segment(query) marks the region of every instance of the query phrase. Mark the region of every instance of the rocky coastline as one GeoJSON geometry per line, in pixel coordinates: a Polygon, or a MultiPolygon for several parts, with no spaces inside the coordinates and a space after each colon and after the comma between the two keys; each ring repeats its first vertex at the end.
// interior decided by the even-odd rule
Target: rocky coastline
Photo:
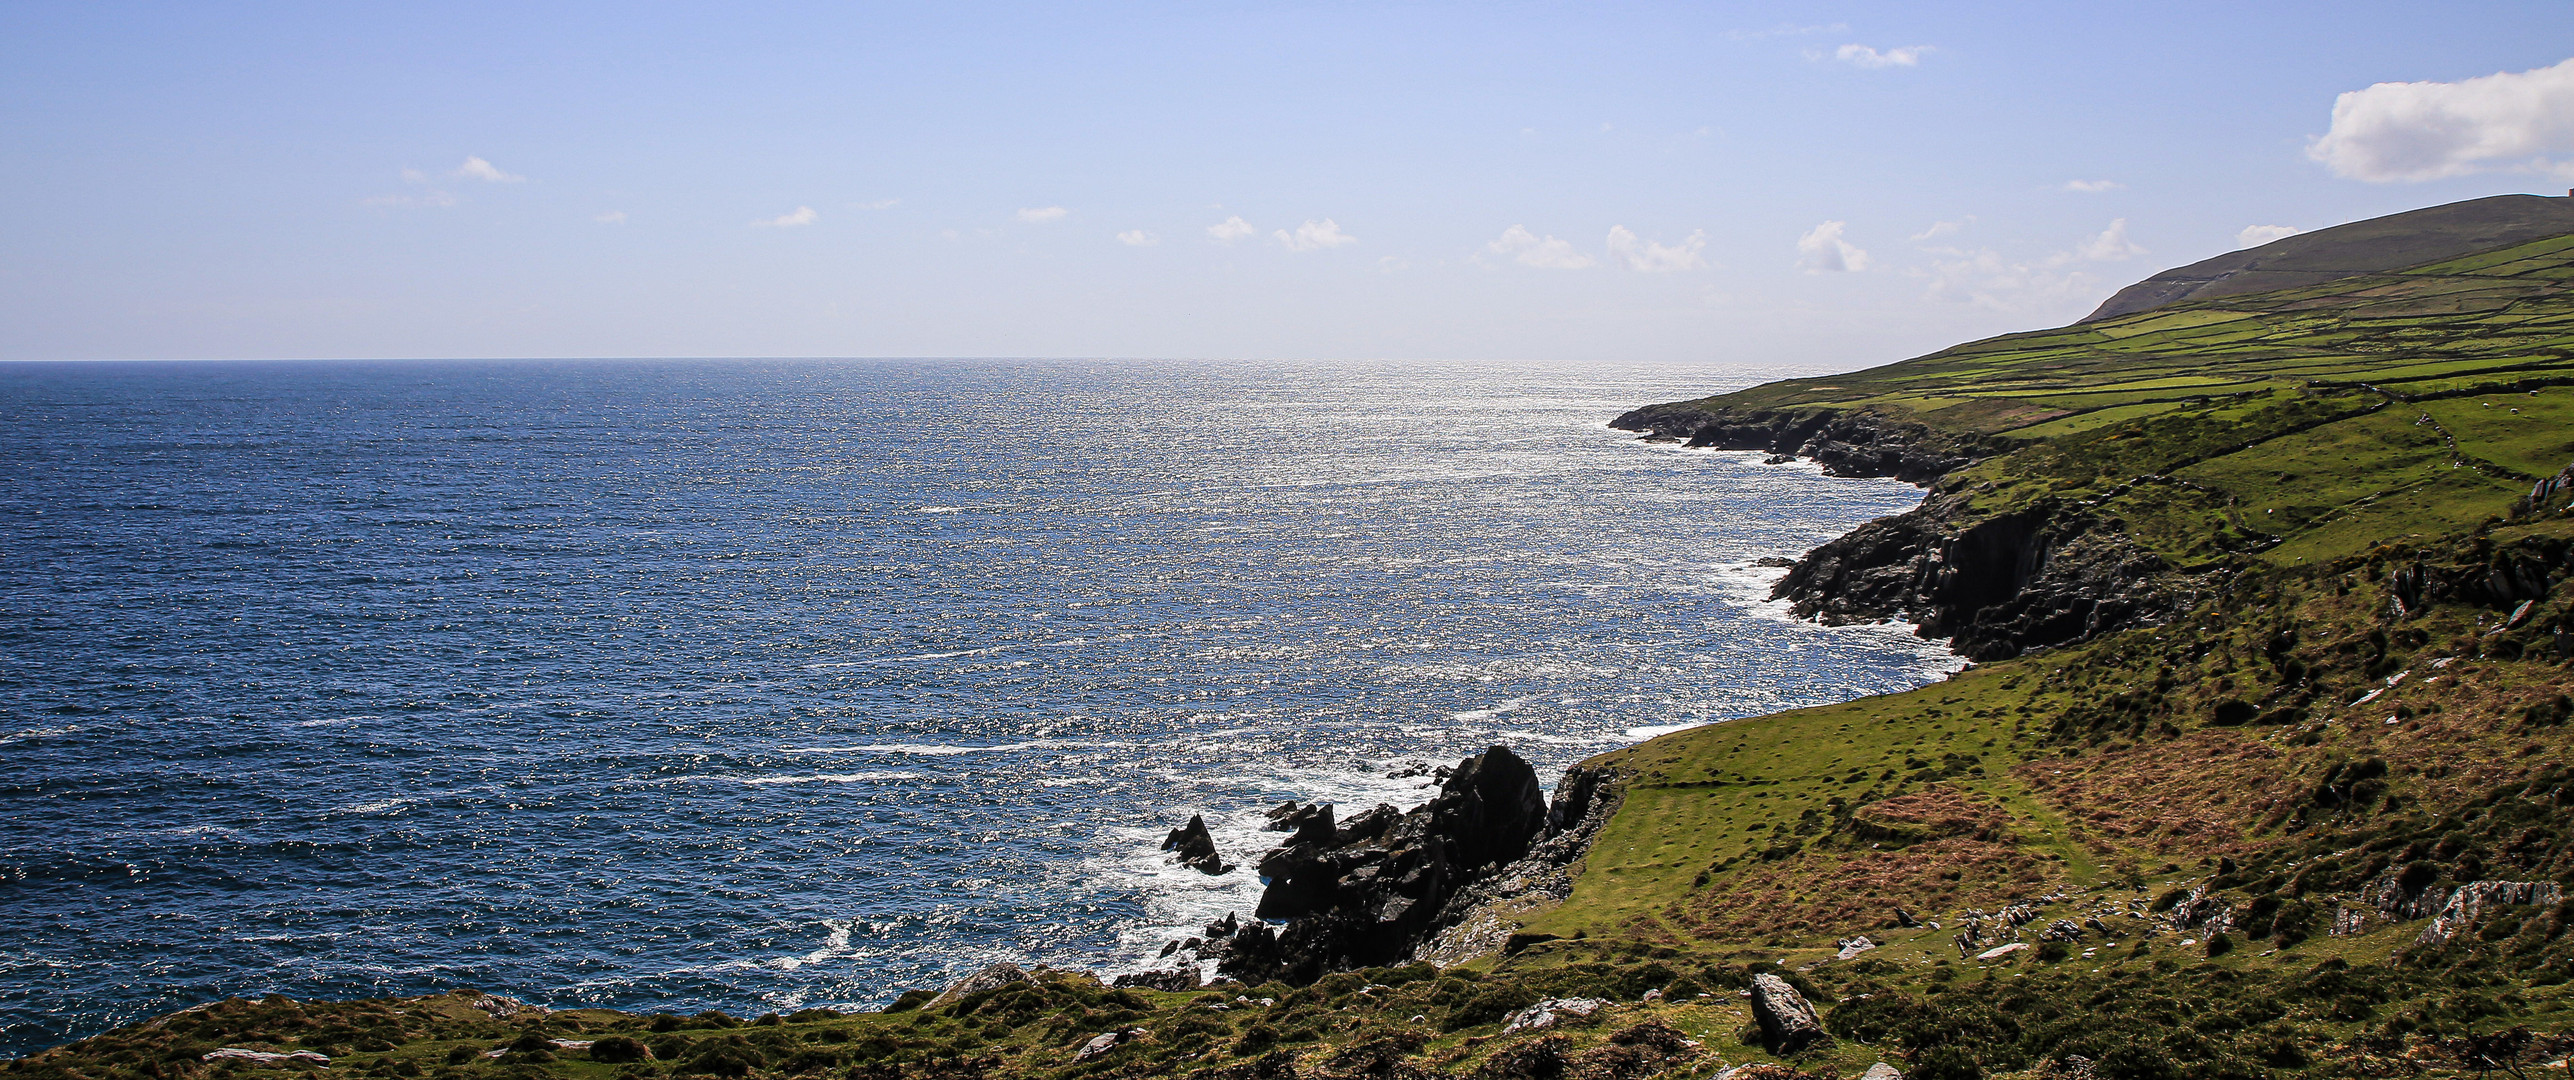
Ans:
{"type": "MultiPolygon", "coordinates": [[[[1437,796],[1406,812],[1384,803],[1339,822],[1332,804],[1287,804],[1270,811],[1270,829],[1290,834],[1255,862],[1266,887],[1251,920],[1236,913],[1205,927],[1202,934],[1170,943],[1150,969],[1117,977],[1116,985],[1170,990],[1196,988],[1210,965],[1219,978],[1250,986],[1273,982],[1302,986],[1334,972],[1428,960],[1445,965],[1508,950],[1521,917],[1569,896],[1573,869],[1618,803],[1615,772],[1573,766],[1549,801],[1531,765],[1506,747],[1494,746],[1446,771],[1437,796]]],[[[1168,847],[1188,858],[1205,826],[1194,817],[1168,847]]],[[[1208,849],[1189,862],[1202,868],[1214,853],[1208,849]]]]}
{"type": "Polygon", "coordinates": [[[1971,493],[1940,481],[2015,444],[1993,436],[1961,436],[1871,413],[1827,409],[1738,411],[1680,402],[1647,406],[1620,415],[1610,425],[1653,441],[1772,454],[1771,462],[1811,459],[1834,477],[1892,477],[1933,489],[1920,507],[1859,526],[1799,557],[1773,589],[1772,599],[1790,601],[1794,615],[1833,625],[1908,619],[1924,638],[1949,638],[1954,652],[1985,663],[2165,620],[2187,610],[2197,595],[2169,564],[2081,505],[2049,501],[1999,515],[1978,512],[1971,493]]]}

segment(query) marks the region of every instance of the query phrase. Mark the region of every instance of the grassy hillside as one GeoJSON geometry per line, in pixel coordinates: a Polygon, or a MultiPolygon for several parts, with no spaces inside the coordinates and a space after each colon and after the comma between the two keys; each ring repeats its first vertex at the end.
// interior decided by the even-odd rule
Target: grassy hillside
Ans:
{"type": "MultiPolygon", "coordinates": [[[[1736,417],[1778,428],[1864,416],[1860,430],[1913,433],[1979,459],[1938,478],[1924,534],[2028,517],[2080,526],[2009,543],[2114,542],[2183,603],[1910,692],[1682,731],[1589,762],[1618,771],[1622,803],[1579,864],[1569,900],[1533,911],[1504,951],[1443,971],[1424,964],[1333,974],[1308,987],[1222,985],[1188,993],[1118,990],[1063,972],[935,1003],[916,993],[885,1014],[683,1018],[519,1009],[475,995],[363,1003],[230,1002],[94,1038],[7,1066],[14,1076],[152,1080],[292,1071],[443,1080],[1042,1076],[1641,1078],[1772,1062],[1747,1080],[1853,1075],[1882,1059],[1927,1080],[1982,1076],[2148,1078],[2466,1074],[2563,1058],[2574,963],[2574,888],[2574,645],[2574,516],[2530,489],[2574,460],[2574,236],[2413,269],[1983,341],[1862,373],[1786,382],[1654,410],[1661,424],[1736,417]],[[1761,1049],[1742,992],[1761,973],[1785,976],[1822,1010],[1833,1041],[1784,1058],[1761,1049]],[[1505,1020],[1546,998],[1605,999],[1546,1028],[1506,1030],[1505,1020]],[[329,1056],[267,1064],[205,1055],[225,1047],[329,1056]]],[[[1939,574],[1951,549],[1915,549],[1901,572],[1939,574]]]]}
{"type": "Polygon", "coordinates": [[[2184,567],[2247,552],[2279,565],[2347,557],[2389,538],[2437,539],[2503,512],[2536,481],[2574,461],[2574,235],[2568,235],[2397,273],[2361,276],[2310,288],[2189,303],[2074,327],[1988,339],[1860,373],[1784,381],[1685,405],[1707,412],[1865,413],[2019,449],[1944,479],[1943,490],[1975,490],[1977,508],[1992,515],[2044,499],[2082,499],[2127,522],[2128,535],[2184,567]]]}

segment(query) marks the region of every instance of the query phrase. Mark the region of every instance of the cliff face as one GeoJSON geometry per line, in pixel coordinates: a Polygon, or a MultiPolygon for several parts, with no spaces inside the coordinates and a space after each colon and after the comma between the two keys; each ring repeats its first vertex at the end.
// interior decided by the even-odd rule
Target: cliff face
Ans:
{"type": "Polygon", "coordinates": [[[1904,617],[1918,623],[1921,636],[1952,638],[1954,651],[1978,662],[2010,658],[2030,649],[2065,644],[2123,628],[2157,623],[2186,610],[2193,596],[2171,577],[2165,561],[2090,515],[2051,504],[2000,516],[1978,517],[1959,494],[1936,494],[1912,511],[1869,523],[1810,552],[1774,588],[1773,599],[1789,599],[1796,615],[1836,625],[1904,617]]]}
{"type": "MultiPolygon", "coordinates": [[[[2169,565],[2093,515],[2054,503],[2000,516],[1979,515],[1964,494],[1940,491],[1912,511],[1871,522],[1806,554],[1774,590],[1773,598],[1790,600],[1797,615],[1836,625],[1904,618],[1918,623],[1923,637],[1951,637],[1957,653],[1981,662],[2162,620],[2186,608],[2189,594],[2168,580],[2169,565]]],[[[1836,477],[1891,477],[1925,485],[2009,447],[2002,439],[1952,434],[1870,413],[1827,410],[1706,410],[1688,402],[1638,408],[1615,419],[1612,427],[1687,445],[1762,452],[1815,460],[1836,477]]]]}

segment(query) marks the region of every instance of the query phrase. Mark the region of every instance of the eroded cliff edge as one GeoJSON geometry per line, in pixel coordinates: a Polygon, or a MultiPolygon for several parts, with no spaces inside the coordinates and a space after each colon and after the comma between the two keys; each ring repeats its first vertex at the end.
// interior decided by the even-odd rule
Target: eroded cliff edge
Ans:
{"type": "Polygon", "coordinates": [[[2126,537],[2119,519],[2091,513],[2090,505],[2049,499],[1997,514],[1980,508],[1972,485],[1951,481],[1961,471],[2016,447],[2016,441],[1992,435],[1961,433],[1869,412],[1832,409],[1736,409],[1680,402],[1645,406],[1617,417],[1611,427],[1689,446],[1769,453],[1774,461],[1813,459],[1831,476],[1892,477],[1932,488],[1916,509],[1866,524],[1805,554],[1776,586],[1772,598],[1791,600],[1796,615],[1835,625],[1903,619],[1916,623],[1923,637],[1950,638],[1955,652],[1977,661],[1995,660],[2170,618],[2186,608],[2194,592],[2171,581],[2172,564],[2126,537]]]}

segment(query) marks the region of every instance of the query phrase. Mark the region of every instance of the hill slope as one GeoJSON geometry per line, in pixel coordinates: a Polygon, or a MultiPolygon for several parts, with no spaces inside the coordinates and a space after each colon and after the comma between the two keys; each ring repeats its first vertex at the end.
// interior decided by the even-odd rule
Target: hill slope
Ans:
{"type": "Polygon", "coordinates": [[[2165,271],[2123,289],[2082,321],[2089,322],[2145,311],[2178,302],[2302,287],[2365,273],[2392,271],[2574,231],[2574,194],[2564,199],[2526,195],[2503,195],[2433,207],[2305,233],[2165,271]]]}

